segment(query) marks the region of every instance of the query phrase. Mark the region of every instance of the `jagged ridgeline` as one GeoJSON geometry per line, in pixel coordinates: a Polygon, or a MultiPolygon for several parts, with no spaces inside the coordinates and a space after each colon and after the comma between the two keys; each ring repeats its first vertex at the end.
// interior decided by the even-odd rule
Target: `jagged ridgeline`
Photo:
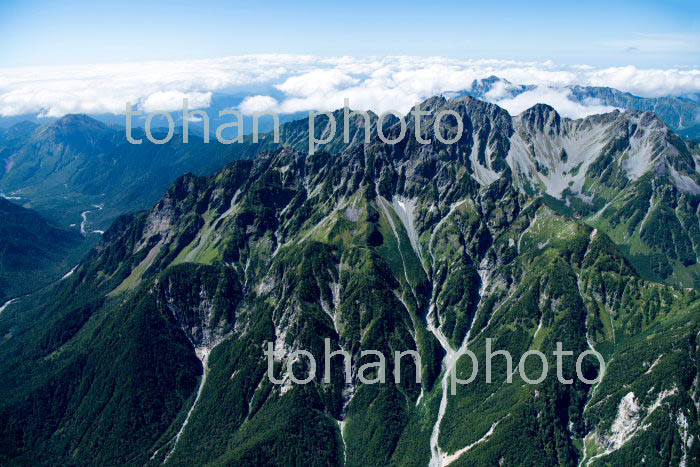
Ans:
{"type": "MultiPolygon", "coordinates": [[[[679,239],[684,231],[694,252],[691,215],[697,224],[697,155],[650,114],[620,112],[574,121],[560,118],[550,107],[538,106],[513,119],[500,107],[469,98],[431,99],[422,104],[428,110],[452,109],[463,117],[464,131],[457,143],[445,146],[432,137],[431,118],[423,126],[430,145],[418,144],[411,121],[405,138],[394,146],[355,138],[351,144],[309,156],[289,146],[233,163],[211,177],[182,176],[150,211],[120,217],[68,280],[7,307],[0,321],[0,361],[4,384],[0,388],[0,462],[7,464],[130,465],[594,465],[692,465],[700,462],[697,401],[700,295],[694,290],[649,281],[653,265],[640,276],[634,255],[667,253],[671,267],[693,269],[679,239]],[[485,381],[485,338],[492,338],[494,348],[508,350],[516,363],[527,350],[538,349],[551,356],[557,341],[577,355],[591,347],[602,353],[608,364],[602,383],[592,387],[576,378],[573,358],[564,359],[562,373],[576,382],[560,385],[553,367],[542,384],[529,385],[516,373],[508,385],[505,358],[494,358],[491,385],[485,381]],[[284,368],[294,350],[309,350],[317,362],[317,378],[307,385],[273,384],[267,378],[266,342],[274,342],[275,376],[284,379],[284,368]],[[448,397],[444,363],[465,346],[477,355],[480,370],[475,380],[448,397]],[[377,350],[387,357],[385,384],[363,384],[358,377],[359,366],[376,360],[361,351],[377,350]],[[352,381],[346,385],[340,357],[331,365],[331,383],[324,383],[324,340],[352,355],[352,381]],[[400,384],[391,377],[396,351],[417,350],[421,357],[420,385],[413,365],[404,360],[400,384]],[[669,244],[656,240],[669,231],[669,244]],[[676,215],[679,227],[667,220],[676,215]]],[[[291,362],[299,380],[310,370],[307,359],[291,362]]],[[[584,361],[583,374],[593,380],[599,368],[593,359],[584,361]]],[[[472,373],[467,357],[456,366],[461,379],[472,373]]],[[[456,122],[444,119],[445,137],[454,136],[456,122]]],[[[542,365],[528,358],[527,372],[536,376],[542,365]]],[[[384,131],[389,139],[399,135],[397,123],[384,131]]]]}

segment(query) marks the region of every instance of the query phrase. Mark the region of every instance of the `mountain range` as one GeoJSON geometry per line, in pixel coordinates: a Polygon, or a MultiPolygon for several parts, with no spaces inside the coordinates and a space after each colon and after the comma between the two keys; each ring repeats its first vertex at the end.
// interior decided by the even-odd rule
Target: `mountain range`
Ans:
{"type": "Polygon", "coordinates": [[[615,107],[621,110],[652,111],[673,130],[686,139],[700,141],[700,95],[672,96],[655,97],[651,98],[638,96],[609,87],[573,85],[554,87],[514,84],[507,80],[496,76],[491,76],[483,79],[474,80],[468,88],[459,91],[444,93],[449,97],[457,97],[467,95],[472,97],[497,103],[500,99],[511,99],[529,92],[534,92],[541,88],[560,92],[564,91],[566,99],[584,106],[597,105],[615,107]]]}
{"type": "MultiPolygon", "coordinates": [[[[335,139],[313,155],[305,153],[308,137],[305,120],[284,125],[281,144],[245,142],[210,163],[232,162],[207,176],[184,174],[171,184],[151,209],[118,216],[70,276],[3,308],[0,324],[0,463],[15,465],[604,465],[694,465],[700,463],[698,408],[700,305],[697,258],[700,253],[698,147],[683,140],[652,112],[620,111],[574,120],[563,118],[551,107],[538,104],[514,118],[497,105],[465,96],[428,98],[420,107],[433,112],[422,127],[429,144],[417,142],[412,119],[398,144],[385,144],[374,135],[366,145],[361,138],[361,121],[353,120],[351,144],[335,139]],[[530,349],[551,354],[557,342],[577,354],[593,348],[605,357],[606,368],[600,384],[559,384],[552,374],[540,384],[530,385],[507,368],[504,359],[494,359],[491,385],[483,373],[450,396],[447,365],[460,350],[471,349],[484,369],[486,337],[517,360],[530,349]],[[311,351],[323,375],[324,338],[351,355],[351,382],[344,382],[341,362],[331,367],[331,381],[297,385],[282,374],[290,359],[298,379],[310,371],[307,360],[293,360],[294,350],[311,351]],[[366,384],[359,379],[359,367],[372,361],[364,350],[381,351],[394,369],[394,351],[416,350],[421,356],[422,367],[402,366],[402,383],[366,384]],[[441,144],[429,131],[438,110],[456,111],[465,125],[455,144],[441,144]],[[267,379],[266,342],[274,343],[274,373],[285,382],[276,386],[267,379]]],[[[92,161],[117,160],[111,128],[71,115],[56,127],[35,128],[24,134],[32,142],[16,146],[0,185],[21,198],[25,183],[69,188],[83,196],[93,181],[55,175],[71,165],[114,188],[96,201],[121,207],[119,184],[92,161]],[[38,143],[47,131],[70,136],[70,151],[38,143]]],[[[181,150],[188,164],[220,149],[189,150],[175,146],[162,149],[163,157],[181,150]]],[[[470,359],[460,359],[456,371],[464,379],[472,372],[470,359]]],[[[601,370],[586,359],[582,371],[590,381],[601,370]]],[[[397,122],[384,126],[387,138],[398,138],[402,127],[397,122]]],[[[576,378],[573,358],[563,362],[563,376],[576,378]]],[[[445,137],[455,136],[456,124],[445,118],[445,137]]],[[[119,170],[128,174],[136,158],[126,158],[119,170]]],[[[152,164],[143,172],[165,183],[152,164]]],[[[530,375],[539,370],[533,359],[524,366],[530,375]]],[[[320,136],[329,126],[318,124],[320,136]]]]}
{"type": "MultiPolygon", "coordinates": [[[[449,98],[468,96],[498,104],[500,101],[513,99],[524,94],[536,94],[540,91],[550,92],[558,95],[564,100],[584,107],[597,106],[607,106],[623,110],[652,111],[673,130],[685,139],[700,142],[700,93],[689,93],[681,95],[665,95],[658,97],[643,97],[609,87],[573,85],[538,85],[513,83],[504,78],[492,75],[488,77],[474,80],[463,88],[442,93],[449,98]]],[[[230,123],[230,116],[219,116],[220,111],[232,109],[240,109],[245,100],[261,94],[281,102],[289,97],[274,86],[264,86],[259,88],[252,88],[247,91],[233,90],[213,92],[208,106],[200,108],[209,116],[211,137],[215,138],[215,129],[222,124],[230,123]]],[[[20,115],[0,117],[0,140],[3,132],[16,125],[37,125],[59,119],[35,114],[20,115]]],[[[109,126],[124,128],[124,115],[107,114],[93,114],[89,116],[109,126]]],[[[300,111],[278,115],[282,124],[306,118],[307,112],[300,111]]],[[[205,129],[201,121],[192,120],[188,123],[190,134],[202,135],[205,129]]],[[[170,111],[177,132],[182,130],[182,111],[170,111]]],[[[253,117],[245,113],[243,117],[244,134],[252,133],[253,117]]],[[[132,124],[136,127],[143,129],[146,121],[146,111],[142,115],[132,116],[132,124]]],[[[268,117],[262,117],[259,122],[261,132],[272,131],[272,120],[268,117]]]]}
{"type": "MultiPolygon", "coordinates": [[[[58,120],[39,127],[28,123],[12,126],[0,138],[0,191],[29,208],[33,208],[65,227],[80,225],[82,212],[90,211],[90,226],[103,229],[118,215],[131,210],[143,209],[155,203],[167,187],[182,173],[193,171],[204,174],[214,172],[233,160],[226,146],[215,141],[206,145],[200,137],[191,135],[187,144],[182,144],[182,137],[174,137],[167,144],[155,145],[145,139],[142,130],[135,130],[134,138],[143,138],[143,144],[136,145],[126,142],[124,128],[110,127],[85,115],[68,115],[58,120]],[[22,137],[8,137],[18,133],[22,133],[22,137]]],[[[154,130],[155,138],[164,136],[154,130]]]]}

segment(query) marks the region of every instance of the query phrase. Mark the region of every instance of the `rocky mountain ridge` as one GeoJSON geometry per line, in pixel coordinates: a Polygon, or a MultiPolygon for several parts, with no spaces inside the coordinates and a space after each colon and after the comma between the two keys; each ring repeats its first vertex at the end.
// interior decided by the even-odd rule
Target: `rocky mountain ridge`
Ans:
{"type": "MultiPolygon", "coordinates": [[[[698,381],[697,348],[699,293],[644,280],[609,235],[566,212],[566,201],[548,195],[546,179],[569,170],[569,159],[592,157],[580,193],[593,195],[592,206],[648,183],[688,200],[691,195],[655,168],[661,163],[694,178],[685,152],[654,118],[636,113],[615,113],[578,121],[561,120],[549,107],[537,106],[514,120],[500,107],[470,98],[448,100],[437,97],[422,103],[425,110],[454,110],[462,117],[464,130],[455,144],[419,144],[409,120],[406,136],[393,146],[374,139],[336,151],[309,155],[288,146],[235,162],[210,177],[181,176],[151,210],[120,217],[70,277],[50,290],[7,307],[0,322],[0,370],[9,384],[0,391],[0,440],[2,461],[189,465],[496,465],[671,463],[698,463],[698,381]],[[510,372],[503,359],[494,362],[492,385],[483,376],[447,397],[448,363],[463,347],[474,351],[484,369],[486,337],[516,360],[534,348],[551,355],[557,341],[577,354],[594,347],[608,363],[602,383],[560,385],[552,375],[539,385],[528,385],[515,374],[513,384],[502,383],[510,372]],[[310,350],[323,376],[324,337],[333,349],[351,353],[351,383],[345,383],[340,362],[331,366],[331,383],[292,384],[283,374],[294,350],[310,350]],[[416,350],[421,356],[421,368],[403,365],[401,383],[365,384],[358,379],[359,367],[374,360],[362,350],[380,350],[394,369],[394,351],[416,350]],[[624,155],[648,145],[651,171],[633,179],[624,155]],[[265,343],[274,343],[276,386],[266,378],[265,343]],[[574,143],[594,134],[599,138],[585,150],[574,143]]],[[[291,361],[298,379],[311,370],[304,360],[291,361]]],[[[471,373],[469,359],[461,359],[455,369],[462,379],[471,373]]],[[[445,137],[455,136],[457,122],[445,118],[445,137]]],[[[566,377],[575,377],[574,360],[567,360],[562,371],[566,377]]],[[[582,371],[592,380],[598,368],[587,360],[582,371]]],[[[400,135],[398,122],[384,132],[390,139],[400,135]]],[[[423,128],[427,138],[433,121],[428,117],[423,128]]],[[[528,359],[528,375],[539,368],[528,359]]]]}
{"type": "Polygon", "coordinates": [[[697,94],[681,96],[641,97],[609,87],[571,85],[565,86],[542,86],[515,84],[505,79],[495,76],[491,76],[486,78],[474,80],[468,88],[460,91],[445,93],[447,97],[456,97],[467,95],[478,99],[489,100],[512,99],[525,93],[534,91],[540,88],[561,92],[571,101],[585,106],[593,104],[614,107],[622,110],[637,111],[641,112],[650,111],[656,114],[670,127],[685,138],[697,141],[700,137],[700,100],[697,94]]]}

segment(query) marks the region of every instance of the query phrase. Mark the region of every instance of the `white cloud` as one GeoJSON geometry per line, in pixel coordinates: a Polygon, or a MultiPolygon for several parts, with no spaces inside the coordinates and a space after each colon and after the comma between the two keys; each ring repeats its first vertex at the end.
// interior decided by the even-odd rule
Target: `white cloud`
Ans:
{"type": "Polygon", "coordinates": [[[585,64],[578,64],[576,65],[572,65],[571,68],[578,70],[587,71],[596,69],[593,66],[585,64]]]}
{"type": "Polygon", "coordinates": [[[145,110],[144,106],[186,94],[191,96],[190,107],[194,108],[194,101],[212,92],[224,89],[240,90],[252,86],[273,82],[302,70],[317,63],[317,59],[309,56],[275,55],[229,57],[211,60],[128,63],[124,64],[18,68],[0,68],[0,117],[35,113],[47,116],[60,116],[70,112],[122,114],[126,102],[130,102],[145,110]]]}
{"type": "Polygon", "coordinates": [[[485,96],[488,100],[493,102],[497,102],[503,99],[507,96],[509,91],[514,85],[508,83],[504,81],[498,81],[494,83],[491,89],[487,92],[485,96]]]}
{"type": "Polygon", "coordinates": [[[438,57],[319,57],[307,55],[249,55],[202,60],[132,63],[105,65],[17,68],[0,68],[0,116],[31,114],[59,116],[69,113],[122,113],[127,101],[146,111],[180,108],[182,97],[189,96],[191,108],[209,106],[213,93],[233,91],[251,95],[238,108],[245,113],[274,110],[283,114],[311,110],[329,110],[342,107],[344,98],[348,98],[353,108],[381,112],[391,109],[406,113],[416,102],[436,94],[468,88],[473,80],[495,75],[517,84],[538,85],[537,89],[511,99],[506,89],[496,88],[487,98],[515,112],[528,103],[547,102],[565,115],[576,116],[602,111],[603,107],[594,103],[584,105],[571,103],[562,87],[571,84],[609,86],[643,96],[679,95],[700,92],[700,69],[642,69],[630,66],[626,67],[596,68],[589,65],[560,66],[552,62],[530,62],[488,59],[478,60],[461,60],[438,57]]]}
{"type": "Polygon", "coordinates": [[[671,69],[639,69],[633,66],[609,68],[591,71],[587,76],[587,84],[594,86],[607,86],[645,96],[654,97],[666,95],[679,95],[687,93],[700,93],[700,69],[687,70],[671,69]]]}
{"type": "Polygon", "coordinates": [[[539,86],[532,90],[521,94],[513,98],[494,101],[500,106],[504,108],[512,115],[517,115],[536,104],[541,103],[549,105],[557,110],[560,115],[573,119],[582,118],[590,115],[604,113],[614,111],[615,107],[601,105],[599,101],[595,99],[591,99],[587,100],[586,105],[572,101],[569,97],[571,93],[568,89],[562,88],[552,88],[539,86]]]}
{"type": "Polygon", "coordinates": [[[307,97],[319,92],[324,93],[346,88],[359,83],[359,79],[353,77],[348,74],[336,69],[325,70],[321,69],[288,78],[282,83],[275,86],[276,88],[290,96],[300,96],[307,97]]]}
{"type": "Polygon", "coordinates": [[[190,109],[210,107],[212,94],[211,92],[192,92],[186,93],[178,91],[159,91],[150,95],[142,102],[141,107],[145,112],[151,112],[160,110],[171,111],[183,110],[183,99],[188,98],[188,108],[190,109]]]}
{"type": "Polygon", "coordinates": [[[279,113],[279,104],[277,100],[271,97],[262,95],[256,95],[254,96],[246,97],[239,106],[238,109],[244,114],[251,115],[257,112],[274,112],[279,113]]]}

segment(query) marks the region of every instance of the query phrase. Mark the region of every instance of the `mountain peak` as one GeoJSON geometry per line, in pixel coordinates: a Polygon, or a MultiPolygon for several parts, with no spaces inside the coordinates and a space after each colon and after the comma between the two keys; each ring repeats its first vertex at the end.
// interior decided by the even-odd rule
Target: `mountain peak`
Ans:
{"type": "Polygon", "coordinates": [[[108,127],[101,122],[85,114],[67,114],[57,120],[49,124],[50,127],[61,128],[82,126],[80,127],[101,128],[105,129],[108,127]]]}
{"type": "Polygon", "coordinates": [[[487,82],[491,83],[498,82],[502,82],[508,84],[512,84],[510,81],[504,78],[499,77],[495,75],[490,75],[490,76],[481,80],[483,82],[487,82]]]}
{"type": "Polygon", "coordinates": [[[33,122],[27,121],[26,120],[21,122],[16,123],[8,128],[4,129],[0,129],[0,135],[4,138],[9,140],[23,138],[32,133],[39,125],[33,122]]]}
{"type": "Polygon", "coordinates": [[[473,89],[484,87],[490,87],[497,83],[503,83],[507,85],[512,85],[511,82],[503,78],[499,77],[495,75],[491,75],[485,78],[477,79],[473,80],[471,87],[473,89]]]}
{"type": "Polygon", "coordinates": [[[551,106],[547,104],[543,103],[538,103],[522,112],[522,114],[531,114],[535,113],[540,114],[549,114],[553,113],[558,115],[557,111],[551,106]]]}
{"type": "Polygon", "coordinates": [[[57,120],[47,124],[37,130],[34,134],[35,138],[43,140],[47,140],[61,139],[71,144],[88,145],[94,145],[107,134],[111,130],[103,123],[84,114],[67,114],[57,120]]]}
{"type": "Polygon", "coordinates": [[[519,117],[523,123],[531,127],[540,131],[543,131],[547,128],[556,133],[559,132],[561,124],[561,117],[554,108],[546,104],[538,103],[521,113],[519,117]]]}
{"type": "MultiPolygon", "coordinates": [[[[654,253],[643,262],[669,276],[675,264],[696,265],[697,201],[659,182],[674,177],[692,188],[690,175],[662,161],[676,156],[660,132],[646,128],[647,114],[618,112],[576,120],[562,118],[550,105],[535,105],[514,119],[498,105],[465,96],[448,100],[437,96],[423,102],[426,144],[415,139],[416,119],[387,119],[385,135],[398,142],[390,145],[377,136],[364,145],[362,125],[352,118],[354,144],[342,144],[341,111],[335,111],[337,135],[312,156],[305,153],[310,129],[306,119],[283,127],[280,144],[254,143],[254,158],[236,161],[207,178],[187,173],[176,180],[151,211],[120,217],[69,277],[38,295],[14,305],[0,330],[0,374],[22,385],[0,389],[0,440],[14,449],[0,456],[5,463],[34,462],[72,463],[84,452],[94,464],[201,463],[276,465],[314,461],[327,465],[341,465],[347,448],[349,464],[400,464],[406,459],[443,464],[475,437],[483,436],[477,453],[461,462],[496,464],[505,458],[499,439],[538,449],[505,459],[506,464],[554,462],[579,463],[579,442],[601,451],[620,437],[616,425],[620,396],[642,409],[631,418],[644,435],[626,437],[626,456],[642,445],[676,439],[673,449],[697,431],[691,374],[698,372],[694,344],[698,328],[697,295],[643,281],[613,240],[630,238],[654,253]],[[571,349],[600,348],[611,362],[603,384],[554,387],[554,379],[542,384],[463,385],[450,399],[445,368],[461,346],[481,347],[489,335],[499,337],[497,346],[521,356],[526,349],[550,349],[561,340],[571,349]],[[332,384],[309,378],[307,387],[266,382],[261,349],[271,344],[269,368],[305,369],[294,355],[303,348],[317,362],[322,348],[349,353],[350,378],[343,378],[343,364],[334,364],[332,384]],[[404,383],[365,385],[359,363],[366,348],[418,353],[417,365],[404,366],[404,383]],[[599,211],[603,223],[588,226],[567,212],[581,216],[599,211]],[[446,137],[457,136],[449,146],[431,135],[437,121],[446,137]],[[439,110],[453,110],[457,118],[437,119],[439,110]],[[560,439],[567,446],[540,445],[542,439],[560,439]],[[671,359],[689,363],[670,374],[671,359]],[[319,436],[329,441],[321,453],[314,442],[319,436]],[[479,411],[490,400],[498,401],[493,411],[479,411]]],[[[83,116],[68,116],[50,127],[75,129],[76,138],[47,138],[45,158],[27,160],[29,169],[84,163],[83,177],[103,189],[96,159],[120,164],[126,157],[76,157],[72,141],[93,141],[78,130],[92,123],[83,116]]],[[[183,165],[169,147],[164,150],[166,165],[146,166],[154,157],[134,157],[136,170],[112,169],[131,175],[200,171],[200,164],[183,165]]],[[[500,382],[514,375],[502,360],[496,371],[500,382]]],[[[313,136],[328,128],[320,115],[313,136]]],[[[12,237],[32,240],[33,228],[12,237]]],[[[574,375],[573,359],[568,358],[564,373],[574,375]]],[[[107,191],[105,207],[120,200],[107,191]]],[[[26,241],[14,250],[24,251],[35,245],[26,241]]]]}

